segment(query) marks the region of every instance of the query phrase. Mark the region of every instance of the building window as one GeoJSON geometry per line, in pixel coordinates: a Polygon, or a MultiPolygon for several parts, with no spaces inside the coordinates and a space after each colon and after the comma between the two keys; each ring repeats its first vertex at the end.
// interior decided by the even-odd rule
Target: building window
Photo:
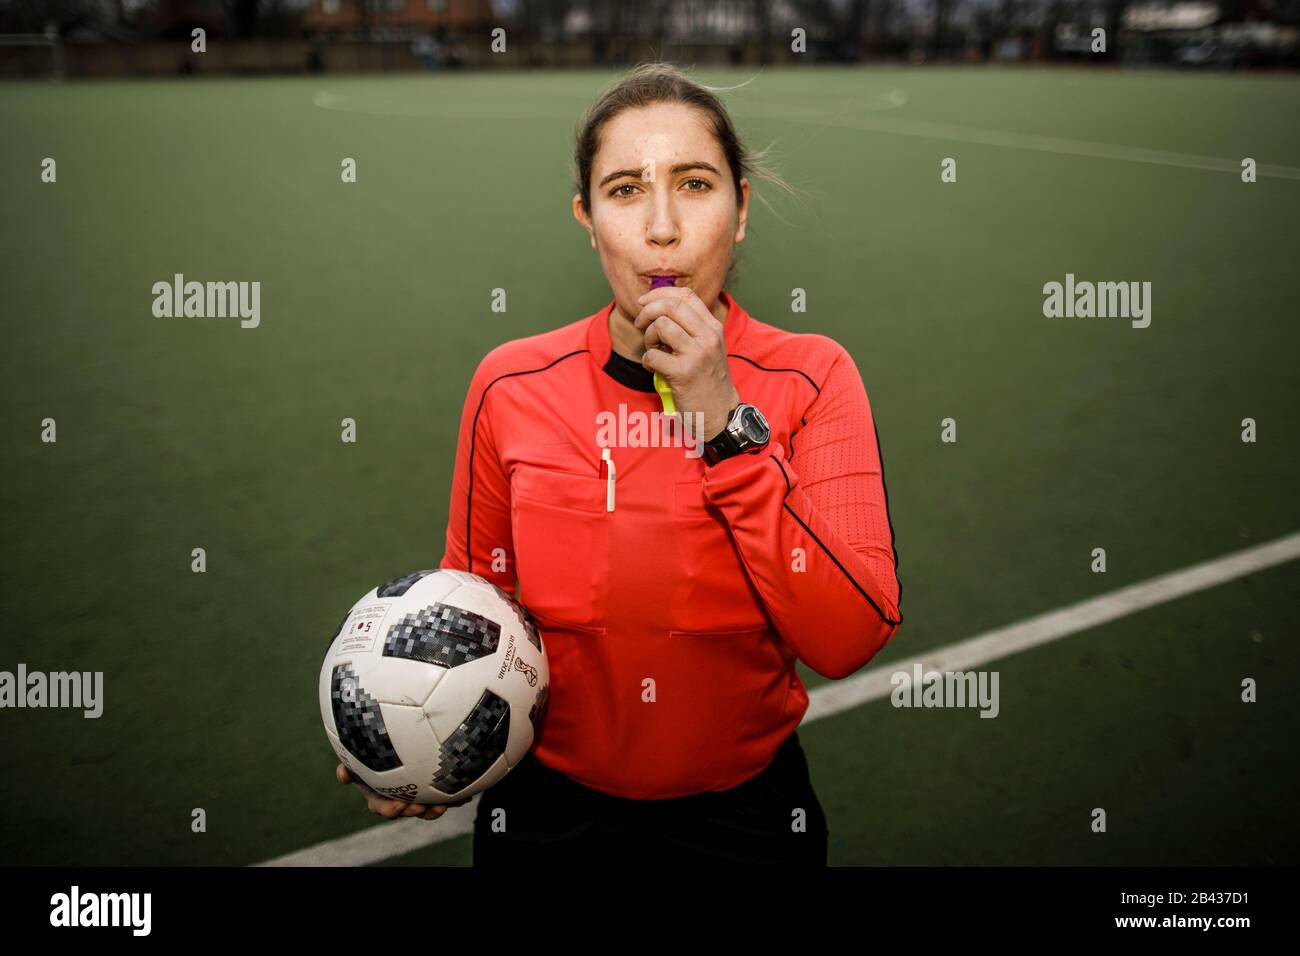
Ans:
{"type": "Polygon", "coordinates": [[[341,0],[321,0],[321,11],[324,15],[333,16],[339,13],[341,6],[341,0]]]}

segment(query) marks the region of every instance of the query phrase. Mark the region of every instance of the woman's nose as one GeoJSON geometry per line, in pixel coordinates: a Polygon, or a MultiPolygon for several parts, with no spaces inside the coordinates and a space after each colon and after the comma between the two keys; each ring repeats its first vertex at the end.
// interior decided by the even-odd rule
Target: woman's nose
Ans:
{"type": "Polygon", "coordinates": [[[675,238],[677,234],[676,222],[668,198],[655,198],[653,210],[647,231],[647,238],[659,242],[667,242],[675,238]]]}

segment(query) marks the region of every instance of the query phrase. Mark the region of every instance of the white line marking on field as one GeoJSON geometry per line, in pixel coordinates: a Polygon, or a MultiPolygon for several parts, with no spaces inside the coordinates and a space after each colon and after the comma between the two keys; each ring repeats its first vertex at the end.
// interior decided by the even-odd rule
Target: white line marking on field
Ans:
{"type": "Polygon", "coordinates": [[[312,103],[318,108],[333,112],[396,117],[437,118],[456,120],[536,120],[551,121],[572,118],[574,111],[562,103],[538,102],[522,105],[512,102],[484,101],[468,101],[449,98],[427,98],[415,100],[399,96],[384,97],[372,94],[337,94],[324,89],[313,92],[312,103]]]}
{"type": "MultiPolygon", "coordinates": [[[[794,112],[764,110],[761,115],[766,118],[834,126],[891,134],[1025,150],[1169,166],[1241,175],[1241,160],[1164,151],[1124,145],[1101,143],[1000,130],[944,124],[880,114],[852,117],[836,116],[826,119],[794,112]]],[[[1300,168],[1260,163],[1256,170],[1258,176],[1300,180],[1300,168]]]]}
{"type": "Polygon", "coordinates": [[[402,855],[433,844],[471,833],[479,797],[475,796],[468,804],[450,809],[434,822],[410,818],[375,825],[345,837],[334,839],[255,865],[260,866],[364,866],[402,855]]]}
{"type": "Polygon", "coordinates": [[[892,688],[890,678],[895,671],[911,671],[914,664],[921,663],[922,670],[956,671],[969,669],[1068,636],[1246,575],[1300,558],[1300,532],[1275,541],[1176,571],[927,652],[916,658],[888,666],[870,669],[860,675],[822,686],[810,694],[810,704],[802,722],[819,719],[889,695],[892,688]]]}
{"type": "MultiPolygon", "coordinates": [[[[810,694],[810,705],[799,726],[890,696],[892,673],[909,671],[919,662],[923,670],[962,671],[1054,641],[1300,557],[1300,532],[1276,540],[1170,573],[927,652],[919,657],[869,669],[857,676],[817,687],[810,694]]],[[[411,818],[371,827],[346,837],[332,840],[255,865],[264,866],[360,866],[378,862],[472,832],[478,796],[468,804],[448,811],[436,822],[411,818]]]]}

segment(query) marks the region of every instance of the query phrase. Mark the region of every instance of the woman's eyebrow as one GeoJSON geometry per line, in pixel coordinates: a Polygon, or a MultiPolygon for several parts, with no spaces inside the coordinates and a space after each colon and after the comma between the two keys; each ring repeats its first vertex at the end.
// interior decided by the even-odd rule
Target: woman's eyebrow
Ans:
{"type": "MultiPolygon", "coordinates": [[[[719,172],[712,164],[702,161],[693,161],[673,165],[669,171],[671,176],[690,170],[705,170],[720,176],[719,172]]],[[[642,169],[623,169],[611,173],[602,178],[597,188],[599,188],[616,179],[627,176],[640,178],[642,174],[642,169]]]]}

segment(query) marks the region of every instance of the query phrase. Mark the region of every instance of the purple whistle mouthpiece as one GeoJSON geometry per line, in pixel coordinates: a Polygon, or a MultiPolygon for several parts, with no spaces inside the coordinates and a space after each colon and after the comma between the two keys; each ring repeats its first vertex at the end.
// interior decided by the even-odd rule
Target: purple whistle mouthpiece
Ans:
{"type": "Polygon", "coordinates": [[[675,285],[675,276],[656,275],[651,277],[651,290],[662,287],[675,285]]]}

